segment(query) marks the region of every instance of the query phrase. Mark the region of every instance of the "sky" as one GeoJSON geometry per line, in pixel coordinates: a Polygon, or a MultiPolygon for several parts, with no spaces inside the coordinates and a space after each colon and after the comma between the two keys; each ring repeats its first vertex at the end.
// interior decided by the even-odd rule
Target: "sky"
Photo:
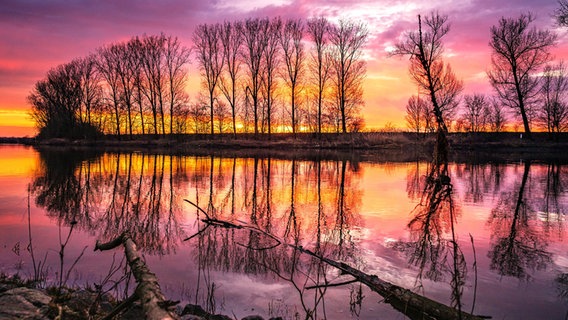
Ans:
{"type": "MultiPolygon", "coordinates": [[[[389,57],[388,52],[406,30],[417,29],[417,16],[436,10],[449,17],[451,29],[445,40],[445,61],[449,62],[457,76],[464,81],[464,93],[482,92],[491,93],[486,74],[491,62],[491,52],[488,45],[490,27],[497,24],[500,17],[517,17],[522,13],[530,12],[536,15],[535,26],[554,30],[559,36],[557,46],[551,51],[556,60],[568,59],[568,29],[557,28],[551,15],[558,6],[557,0],[401,0],[370,0],[358,1],[336,0],[212,0],[120,0],[3,0],[0,4],[0,136],[33,136],[37,132],[28,114],[30,107],[26,100],[35,83],[45,77],[48,70],[58,65],[89,54],[104,44],[127,40],[136,35],[164,33],[178,37],[185,45],[191,46],[191,34],[197,24],[239,20],[250,17],[309,18],[323,16],[332,21],[344,18],[365,22],[369,30],[369,36],[365,51],[367,62],[367,76],[364,83],[365,106],[362,111],[368,129],[380,129],[389,123],[404,129],[405,104],[410,96],[417,93],[416,86],[411,82],[408,72],[408,58],[389,57]]],[[[190,67],[190,96],[195,96],[199,88],[199,76],[195,61],[190,67]]]]}

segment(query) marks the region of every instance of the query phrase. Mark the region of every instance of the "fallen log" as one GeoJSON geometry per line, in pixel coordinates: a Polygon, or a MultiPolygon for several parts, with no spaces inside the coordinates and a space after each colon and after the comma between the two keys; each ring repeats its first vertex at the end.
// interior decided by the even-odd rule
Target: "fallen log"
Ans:
{"type": "Polygon", "coordinates": [[[386,302],[393,306],[393,307],[413,320],[480,320],[492,318],[488,316],[473,315],[446,305],[381,279],[375,275],[370,275],[348,265],[319,255],[298,245],[288,244],[283,240],[254,226],[251,226],[245,223],[239,224],[217,219],[210,219],[209,215],[195,204],[187,200],[186,201],[197,208],[206,215],[207,219],[201,219],[207,226],[196,234],[186,239],[186,241],[198,235],[206,228],[210,226],[225,228],[247,228],[262,233],[275,240],[277,245],[284,244],[302,253],[307,254],[354,277],[359,282],[363,283],[373,291],[382,296],[386,302]]]}
{"type": "MultiPolygon", "coordinates": [[[[106,243],[97,242],[94,251],[100,250],[101,251],[114,249],[122,244],[124,246],[126,258],[131,269],[137,284],[133,297],[126,300],[130,303],[138,298],[141,302],[142,308],[146,318],[152,320],[179,319],[179,316],[170,308],[176,304],[165,299],[162,293],[156,276],[149,269],[139,255],[134,241],[130,238],[129,234],[125,232],[115,239],[106,243]]],[[[127,306],[121,306],[122,309],[127,306]]]]}
{"type": "Polygon", "coordinates": [[[350,275],[383,297],[387,303],[391,304],[396,309],[414,320],[432,319],[445,320],[455,319],[470,320],[480,320],[489,318],[491,317],[473,315],[456,309],[443,304],[381,279],[374,275],[367,274],[342,262],[340,262],[323,257],[309,250],[302,247],[288,244],[289,246],[301,252],[316,258],[342,271],[342,273],[350,275]]]}

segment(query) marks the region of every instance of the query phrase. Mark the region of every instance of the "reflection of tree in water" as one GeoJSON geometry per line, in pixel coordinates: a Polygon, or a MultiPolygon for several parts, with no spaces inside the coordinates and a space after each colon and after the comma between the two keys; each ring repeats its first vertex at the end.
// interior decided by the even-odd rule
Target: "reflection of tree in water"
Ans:
{"type": "Polygon", "coordinates": [[[206,210],[211,217],[245,224],[254,229],[220,228],[210,227],[188,243],[195,247],[195,257],[199,273],[196,279],[187,280],[196,285],[195,298],[212,312],[220,306],[215,300],[219,293],[212,270],[238,272],[277,278],[288,282],[297,292],[307,317],[316,318],[325,317],[325,299],[326,285],[337,275],[322,262],[285,245],[275,246],[275,240],[262,232],[268,232],[290,244],[308,246],[322,256],[354,262],[357,255],[355,230],[360,223],[358,215],[362,192],[356,182],[357,165],[346,160],[326,161],[281,160],[266,158],[250,158],[184,157],[142,154],[110,154],[88,157],[76,151],[66,153],[45,151],[41,153],[42,165],[34,178],[33,193],[38,204],[46,209],[50,216],[88,232],[96,232],[101,240],[112,239],[128,230],[138,246],[145,252],[165,254],[175,249],[179,240],[186,237],[178,221],[183,210],[193,215],[194,208],[183,204],[183,198],[190,199],[206,210]],[[311,289],[306,287],[322,284],[311,289]]]}
{"type": "Polygon", "coordinates": [[[410,263],[418,267],[417,281],[421,282],[423,277],[435,281],[442,281],[446,273],[450,275],[451,294],[452,306],[461,311],[462,305],[461,299],[467,271],[467,265],[463,254],[458,244],[455,228],[456,216],[458,212],[453,197],[453,190],[448,168],[447,142],[443,133],[439,131],[437,144],[434,153],[434,158],[427,171],[426,176],[422,178],[419,173],[421,168],[418,163],[408,176],[411,181],[407,181],[407,192],[411,198],[419,197],[420,201],[413,211],[412,218],[408,224],[411,240],[407,242],[399,241],[393,244],[394,249],[405,253],[408,257],[410,263]]]}
{"type": "Polygon", "coordinates": [[[502,172],[504,167],[502,164],[490,163],[486,164],[472,163],[467,163],[463,164],[455,164],[456,170],[455,178],[460,180],[460,184],[464,189],[463,202],[478,204],[484,202],[484,195],[489,194],[496,194],[500,191],[502,176],[503,176],[502,172]]]}
{"type": "Polygon", "coordinates": [[[48,215],[62,221],[67,225],[75,225],[89,232],[100,232],[99,237],[103,239],[113,239],[125,231],[129,231],[136,242],[144,251],[165,254],[175,247],[175,242],[181,237],[181,230],[178,223],[180,197],[175,194],[174,190],[179,187],[180,170],[173,171],[174,164],[179,159],[169,156],[134,154],[116,154],[94,157],[87,161],[89,155],[76,151],[63,152],[41,151],[41,166],[34,179],[33,190],[38,205],[46,208],[48,215]]]}
{"type": "MultiPolygon", "coordinates": [[[[324,297],[327,288],[321,285],[309,290],[308,286],[329,282],[328,267],[318,259],[303,255],[298,250],[285,245],[277,245],[276,240],[265,233],[270,233],[286,243],[309,246],[322,255],[342,258],[348,261],[354,259],[354,238],[348,231],[357,225],[357,211],[360,205],[361,192],[347,171],[348,161],[330,162],[320,161],[310,162],[295,160],[287,161],[255,158],[250,159],[240,159],[238,168],[234,159],[217,159],[218,164],[209,181],[215,180],[222,170],[227,181],[221,189],[209,189],[203,184],[195,188],[194,199],[210,199],[213,205],[208,208],[216,208],[215,217],[224,221],[233,221],[237,224],[250,226],[247,228],[208,228],[190,241],[198,250],[197,258],[201,271],[199,276],[205,285],[212,287],[211,270],[220,270],[270,276],[286,281],[296,290],[307,318],[325,318],[324,297]]],[[[197,291],[196,298],[206,302],[210,289],[197,291]]]]}
{"type": "Polygon", "coordinates": [[[535,211],[530,200],[526,196],[531,165],[530,161],[526,161],[520,183],[517,188],[518,192],[503,192],[497,205],[492,211],[488,222],[492,227],[492,248],[487,255],[492,259],[490,267],[502,275],[523,278],[528,278],[527,268],[532,270],[545,268],[551,261],[551,255],[545,250],[547,245],[544,239],[537,229],[535,223],[535,211]]]}
{"type": "Polygon", "coordinates": [[[544,222],[544,230],[547,235],[551,234],[555,231],[558,236],[561,237],[563,232],[563,226],[564,216],[566,212],[565,203],[561,203],[561,197],[565,192],[568,181],[568,169],[564,166],[554,162],[547,165],[546,176],[544,183],[544,192],[542,204],[538,219],[544,222]],[[556,230],[553,229],[556,225],[556,230]]]}

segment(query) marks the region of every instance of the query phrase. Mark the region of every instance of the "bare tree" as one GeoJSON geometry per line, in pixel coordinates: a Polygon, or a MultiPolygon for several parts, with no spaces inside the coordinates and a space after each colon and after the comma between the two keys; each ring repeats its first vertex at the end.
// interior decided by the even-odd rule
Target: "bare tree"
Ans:
{"type": "Polygon", "coordinates": [[[174,110],[178,109],[180,105],[184,103],[185,96],[186,96],[184,88],[187,81],[187,69],[184,67],[189,63],[190,57],[190,49],[182,45],[181,44],[177,37],[168,36],[166,40],[165,45],[165,53],[166,79],[168,90],[169,109],[170,117],[170,133],[174,133],[173,127],[175,115],[174,110]]]}
{"type": "Polygon", "coordinates": [[[314,49],[312,55],[310,66],[311,73],[315,75],[315,81],[317,88],[316,98],[317,102],[317,129],[318,133],[322,133],[322,113],[324,102],[324,96],[329,78],[330,74],[330,57],[328,49],[328,34],[330,25],[327,19],[321,17],[319,18],[313,18],[307,21],[308,29],[308,33],[311,39],[314,43],[314,49]]]}
{"type": "Polygon", "coordinates": [[[191,131],[197,134],[201,133],[206,132],[204,127],[207,122],[207,109],[208,107],[205,101],[207,99],[200,95],[197,100],[197,101],[189,105],[188,113],[188,117],[190,121],[191,125],[191,131]]]}
{"type": "Polygon", "coordinates": [[[562,61],[557,64],[545,66],[542,78],[542,100],[543,106],[539,114],[539,119],[546,127],[549,133],[564,131],[568,126],[568,106],[567,102],[568,86],[568,71],[563,61],[562,61]]]}
{"type": "Polygon", "coordinates": [[[262,80],[263,80],[265,101],[266,111],[265,116],[269,139],[272,131],[272,116],[274,112],[274,93],[277,86],[276,80],[277,82],[276,73],[280,64],[280,51],[279,40],[282,27],[282,21],[280,17],[277,17],[270,21],[266,34],[265,41],[265,52],[263,53],[264,69],[262,80]]]}
{"type": "Polygon", "coordinates": [[[538,83],[538,78],[533,76],[540,67],[549,61],[550,57],[549,49],[554,45],[557,38],[555,34],[548,30],[538,30],[529,26],[536,19],[530,14],[521,14],[519,18],[500,18],[498,26],[491,26],[491,39],[489,44],[492,49],[492,66],[488,76],[492,85],[503,104],[517,111],[521,116],[525,132],[528,138],[532,138],[529,120],[530,109],[538,97],[539,88],[538,83]]]}
{"type": "Polygon", "coordinates": [[[145,128],[145,111],[144,104],[145,106],[144,91],[143,86],[145,85],[144,81],[143,72],[143,68],[144,50],[142,42],[138,37],[133,37],[128,43],[128,47],[131,54],[129,56],[130,59],[129,64],[132,69],[132,72],[134,80],[134,100],[138,107],[138,113],[140,118],[139,123],[141,132],[143,135],[146,133],[145,128]]]}
{"type": "Polygon", "coordinates": [[[365,75],[365,63],[361,59],[363,47],[368,36],[368,32],[364,24],[344,20],[340,20],[338,25],[330,28],[329,38],[332,45],[332,66],[334,73],[332,78],[335,89],[335,99],[337,104],[337,108],[341,118],[341,131],[346,134],[348,118],[362,103],[362,81],[365,75]]]}
{"type": "Polygon", "coordinates": [[[114,49],[114,44],[97,49],[97,67],[99,72],[105,80],[107,87],[110,92],[111,101],[114,113],[115,127],[115,132],[119,138],[121,134],[120,128],[121,124],[121,119],[119,110],[120,106],[120,77],[117,71],[118,70],[117,65],[120,58],[116,49],[114,49]]]}
{"type": "Polygon", "coordinates": [[[499,132],[503,131],[507,120],[505,111],[503,106],[499,98],[492,98],[486,107],[487,120],[490,130],[494,132],[499,132]]]}
{"type": "Polygon", "coordinates": [[[142,37],[141,41],[142,47],[141,54],[143,81],[143,85],[140,87],[150,107],[152,114],[154,133],[157,136],[159,132],[158,128],[161,126],[161,133],[165,135],[165,126],[163,106],[166,86],[164,74],[164,45],[166,41],[165,35],[160,35],[146,36],[142,37]],[[158,113],[160,116],[160,121],[158,121],[158,113]]]}
{"type": "Polygon", "coordinates": [[[457,104],[457,98],[463,87],[462,82],[456,78],[449,65],[445,65],[442,59],[443,49],[442,39],[449,32],[450,28],[447,16],[441,16],[438,12],[433,12],[424,19],[425,28],[423,30],[421,15],[418,16],[418,30],[410,32],[404,35],[404,39],[396,45],[395,55],[409,55],[411,63],[410,68],[410,74],[422,93],[429,95],[432,105],[432,111],[435,117],[437,125],[439,131],[448,132],[447,126],[445,122],[445,116],[450,113],[449,109],[455,108],[457,104]]]}
{"type": "Polygon", "coordinates": [[[409,99],[406,106],[406,114],[405,118],[408,128],[418,134],[422,132],[426,132],[427,128],[426,124],[427,122],[426,116],[429,112],[428,103],[424,99],[416,95],[412,95],[409,99]]]}
{"type": "MultiPolygon", "coordinates": [[[[28,100],[32,107],[31,116],[35,121],[40,133],[40,137],[51,138],[84,138],[95,133],[96,129],[88,123],[82,122],[85,117],[83,113],[83,108],[85,101],[85,93],[87,85],[92,85],[94,84],[84,82],[87,64],[81,59],[76,59],[69,63],[61,65],[49,71],[45,79],[39,81],[35,84],[34,88],[28,97],[28,100]]],[[[100,100],[100,97],[92,97],[89,99],[100,100]]],[[[93,92],[101,92],[98,88],[93,92]]]]}
{"type": "Polygon", "coordinates": [[[116,62],[114,66],[119,79],[120,87],[120,98],[121,96],[122,109],[126,111],[127,121],[127,130],[130,137],[132,137],[133,131],[132,133],[133,123],[132,116],[135,84],[135,66],[133,65],[136,61],[130,58],[132,52],[126,43],[118,43],[110,47],[115,52],[116,62]]]}
{"type": "Polygon", "coordinates": [[[221,25],[219,24],[211,25],[203,24],[197,26],[193,34],[193,41],[195,50],[197,54],[197,60],[200,68],[204,83],[209,95],[210,119],[210,132],[212,136],[214,133],[214,101],[216,98],[216,91],[224,63],[224,52],[221,47],[221,25]]]}
{"type": "Polygon", "coordinates": [[[228,102],[231,109],[233,135],[236,136],[236,119],[237,111],[236,107],[237,99],[238,74],[240,70],[241,62],[239,56],[243,39],[243,26],[242,22],[224,22],[221,37],[221,41],[224,53],[225,63],[224,75],[221,76],[220,85],[221,90],[228,102]]]}
{"type": "Polygon", "coordinates": [[[559,7],[555,10],[554,15],[555,18],[558,25],[563,27],[567,27],[568,25],[568,0],[558,0],[559,7]]]}
{"type": "Polygon", "coordinates": [[[86,123],[93,124],[94,120],[92,117],[93,113],[99,113],[100,115],[103,102],[103,97],[101,83],[101,77],[97,69],[96,62],[97,56],[93,54],[78,60],[78,63],[80,63],[81,79],[83,91],[82,98],[82,105],[84,108],[84,112],[82,112],[81,122],[86,123]]]}
{"type": "Polygon", "coordinates": [[[298,99],[303,72],[304,60],[304,47],[302,41],[304,30],[303,22],[299,19],[297,20],[287,20],[280,36],[280,42],[282,47],[285,66],[285,74],[284,78],[290,90],[292,132],[295,134],[297,130],[298,123],[297,108],[298,99]]]}
{"type": "Polygon", "coordinates": [[[464,101],[463,108],[465,112],[464,117],[465,123],[467,127],[470,132],[478,132],[484,130],[486,122],[486,117],[487,103],[485,95],[477,93],[470,95],[464,95],[464,101]]]}
{"type": "Polygon", "coordinates": [[[258,133],[258,111],[259,95],[261,88],[262,80],[261,73],[263,52],[265,51],[266,43],[265,38],[268,31],[269,19],[250,18],[245,21],[243,31],[244,48],[242,54],[243,63],[247,66],[248,76],[247,82],[245,85],[245,100],[248,100],[249,93],[252,101],[254,124],[254,132],[256,136],[258,133]]]}

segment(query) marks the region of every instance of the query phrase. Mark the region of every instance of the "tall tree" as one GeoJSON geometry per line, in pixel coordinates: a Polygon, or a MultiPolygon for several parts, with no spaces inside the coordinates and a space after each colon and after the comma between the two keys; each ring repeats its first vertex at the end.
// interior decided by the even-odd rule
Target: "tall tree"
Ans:
{"type": "Polygon", "coordinates": [[[265,50],[263,54],[263,64],[264,70],[262,79],[264,88],[266,111],[265,115],[266,119],[268,133],[269,139],[272,131],[272,118],[274,111],[275,90],[277,86],[277,71],[281,62],[279,41],[282,28],[282,21],[280,17],[277,17],[269,22],[266,34],[265,41],[266,41],[265,50]]]}
{"type": "Polygon", "coordinates": [[[332,55],[333,81],[335,89],[335,98],[340,115],[341,121],[341,132],[347,133],[348,118],[354,110],[362,104],[362,84],[365,74],[365,63],[361,58],[362,54],[362,50],[368,35],[367,27],[363,24],[344,20],[340,20],[338,25],[330,28],[329,38],[332,46],[332,55]]]}
{"type": "Polygon", "coordinates": [[[174,110],[179,109],[180,105],[185,101],[186,96],[184,88],[187,81],[187,71],[186,66],[189,62],[190,58],[190,49],[182,45],[179,41],[177,37],[168,36],[165,45],[165,59],[166,75],[168,91],[170,126],[170,133],[174,133],[173,127],[175,115],[174,110]]]}
{"type": "Polygon", "coordinates": [[[285,65],[285,73],[284,78],[290,90],[290,102],[291,122],[292,132],[296,134],[298,123],[298,115],[297,106],[301,82],[303,73],[304,59],[304,47],[302,42],[304,31],[304,26],[301,19],[293,20],[292,19],[286,21],[280,36],[280,41],[282,48],[285,65]]]}
{"type": "Polygon", "coordinates": [[[242,54],[242,59],[247,68],[248,74],[248,78],[245,84],[245,100],[248,100],[249,93],[252,100],[254,124],[254,134],[258,135],[258,117],[259,97],[262,81],[261,73],[263,52],[264,53],[266,45],[266,38],[268,30],[269,21],[268,19],[250,18],[245,21],[243,31],[244,48],[242,54]]]}
{"type": "Polygon", "coordinates": [[[550,58],[549,50],[555,43],[557,36],[549,30],[539,30],[534,27],[530,28],[530,24],[534,21],[534,17],[530,14],[522,14],[517,18],[501,18],[498,25],[491,27],[491,39],[489,44],[492,49],[492,66],[488,72],[488,76],[492,85],[503,104],[517,111],[521,116],[525,132],[528,138],[532,138],[529,120],[530,108],[537,98],[539,90],[538,78],[533,76],[550,58]]]}
{"type": "MultiPolygon", "coordinates": [[[[84,82],[87,63],[86,65],[82,59],[76,59],[69,63],[61,65],[49,71],[45,79],[39,81],[35,84],[34,88],[28,97],[28,100],[32,107],[31,116],[35,121],[40,133],[40,137],[49,138],[84,138],[96,133],[96,128],[87,123],[84,123],[83,105],[85,101],[85,86],[94,84],[84,82]]],[[[101,97],[90,97],[99,101],[101,97]]],[[[93,92],[101,92],[98,88],[93,92]]]]}
{"type": "Polygon", "coordinates": [[[308,33],[311,39],[314,43],[314,48],[311,56],[310,71],[315,77],[317,109],[317,129],[318,133],[322,133],[322,112],[324,101],[324,95],[327,88],[327,84],[330,74],[330,57],[328,49],[328,40],[330,24],[327,19],[322,17],[318,18],[313,18],[307,21],[308,29],[308,33]]]}
{"type": "Polygon", "coordinates": [[[216,97],[216,91],[224,63],[223,52],[221,42],[221,25],[219,24],[211,25],[203,24],[197,26],[193,34],[193,38],[194,48],[197,54],[197,59],[202,75],[204,83],[209,95],[210,121],[210,132],[212,136],[214,133],[214,104],[216,97]]]}
{"type": "Polygon", "coordinates": [[[80,64],[82,88],[83,88],[82,99],[82,105],[85,111],[80,113],[84,116],[80,120],[84,123],[93,124],[93,113],[101,113],[101,108],[103,103],[103,99],[101,83],[101,77],[96,66],[96,55],[92,54],[84,58],[79,59],[78,62],[80,64]]]}
{"type": "Polygon", "coordinates": [[[555,18],[558,25],[564,27],[568,27],[568,0],[558,0],[559,7],[555,10],[554,15],[555,18]]]}
{"type": "Polygon", "coordinates": [[[220,85],[221,90],[228,102],[231,109],[232,127],[233,135],[236,136],[237,95],[238,77],[241,65],[241,60],[239,57],[241,50],[241,44],[243,40],[243,23],[238,21],[236,22],[224,22],[221,37],[221,41],[224,53],[225,63],[224,74],[221,76],[220,85]]]}
{"type": "Polygon", "coordinates": [[[543,105],[539,115],[539,119],[545,126],[548,132],[561,132],[568,128],[568,71],[565,64],[561,60],[558,64],[545,66],[542,77],[542,88],[541,92],[543,105]]]}
{"type": "Polygon", "coordinates": [[[119,79],[121,103],[122,103],[122,109],[126,111],[127,119],[127,130],[130,137],[132,137],[133,121],[132,117],[134,97],[136,61],[130,57],[134,53],[130,49],[127,43],[119,43],[112,46],[111,48],[115,53],[117,59],[114,66],[119,79]]]}
{"type": "Polygon", "coordinates": [[[129,64],[132,69],[132,72],[134,80],[134,102],[138,107],[139,121],[140,131],[143,135],[146,133],[145,128],[145,109],[144,107],[145,103],[144,96],[143,92],[144,92],[143,86],[145,85],[144,81],[143,72],[143,68],[144,50],[142,42],[138,37],[133,37],[128,43],[128,50],[130,51],[129,60],[130,58],[129,64]]]}
{"type": "Polygon", "coordinates": [[[457,104],[457,98],[463,87],[462,82],[456,78],[449,65],[445,65],[442,58],[443,50],[443,37],[449,32],[450,28],[447,16],[442,16],[437,12],[433,12],[424,19],[424,28],[423,28],[421,16],[418,16],[418,30],[409,32],[405,35],[403,40],[396,45],[395,55],[409,55],[411,63],[409,70],[414,81],[418,86],[420,91],[429,96],[432,104],[432,111],[435,117],[438,129],[444,133],[448,132],[447,126],[444,119],[446,114],[451,113],[447,110],[454,108],[457,104]]]}
{"type": "Polygon", "coordinates": [[[164,34],[157,35],[145,36],[141,38],[142,46],[141,56],[143,80],[144,84],[141,88],[144,95],[150,106],[153,121],[154,133],[157,137],[159,133],[159,127],[161,127],[161,133],[165,135],[165,120],[163,106],[166,86],[165,82],[164,57],[164,48],[166,38],[164,34]],[[160,121],[158,121],[158,113],[160,116],[160,121]]]}
{"type": "Polygon", "coordinates": [[[120,139],[121,133],[120,126],[121,128],[120,103],[120,77],[117,70],[120,58],[116,49],[114,49],[114,44],[97,49],[97,67],[99,72],[105,80],[111,98],[112,106],[114,112],[115,132],[120,139]]]}
{"type": "Polygon", "coordinates": [[[485,126],[486,120],[487,100],[484,94],[474,93],[476,94],[466,95],[464,97],[464,101],[463,108],[465,112],[464,115],[464,119],[467,125],[470,132],[478,132],[483,130],[485,126]]]}

